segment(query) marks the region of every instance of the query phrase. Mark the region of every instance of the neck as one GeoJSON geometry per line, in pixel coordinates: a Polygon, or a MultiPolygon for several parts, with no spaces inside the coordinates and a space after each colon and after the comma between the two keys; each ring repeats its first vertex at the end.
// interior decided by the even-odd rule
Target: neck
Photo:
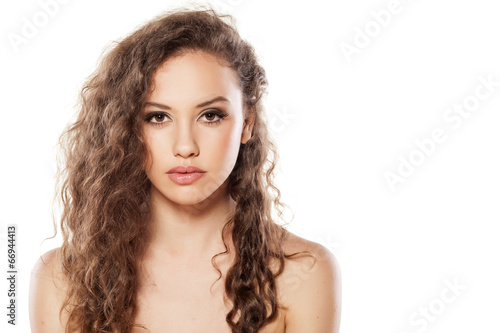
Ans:
{"type": "MultiPolygon", "coordinates": [[[[227,193],[227,186],[225,182],[217,191],[200,203],[193,205],[182,205],[171,201],[164,196],[155,188],[151,187],[152,231],[152,236],[149,248],[154,252],[170,258],[181,260],[185,259],[189,260],[211,257],[215,254],[226,250],[221,237],[223,227],[232,215],[236,204],[227,193]]],[[[226,244],[231,248],[231,229],[224,236],[226,244]]]]}

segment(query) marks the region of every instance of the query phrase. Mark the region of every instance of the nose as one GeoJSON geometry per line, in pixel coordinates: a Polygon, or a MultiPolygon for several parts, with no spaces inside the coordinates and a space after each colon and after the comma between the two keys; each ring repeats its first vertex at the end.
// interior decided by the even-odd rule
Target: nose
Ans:
{"type": "Polygon", "coordinates": [[[197,156],[199,153],[199,148],[197,142],[196,134],[193,130],[191,124],[186,122],[187,123],[182,124],[178,122],[176,127],[174,140],[173,151],[174,156],[180,156],[186,158],[193,156],[197,156]]]}

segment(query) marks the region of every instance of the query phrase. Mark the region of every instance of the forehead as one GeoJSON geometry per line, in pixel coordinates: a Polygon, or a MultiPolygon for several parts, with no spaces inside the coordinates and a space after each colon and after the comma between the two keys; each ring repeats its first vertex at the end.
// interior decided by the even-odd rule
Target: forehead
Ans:
{"type": "Polygon", "coordinates": [[[225,96],[233,102],[239,101],[241,105],[242,96],[238,77],[235,71],[231,68],[223,64],[222,60],[211,54],[199,51],[192,51],[168,59],[157,68],[153,75],[153,89],[150,94],[149,99],[158,102],[164,102],[172,104],[183,104],[188,100],[194,103],[216,95],[225,96]]]}

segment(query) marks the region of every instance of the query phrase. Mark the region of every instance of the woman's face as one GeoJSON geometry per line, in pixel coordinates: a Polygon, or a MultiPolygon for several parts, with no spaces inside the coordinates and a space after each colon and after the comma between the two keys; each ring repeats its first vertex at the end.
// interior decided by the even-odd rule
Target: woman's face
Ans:
{"type": "Polygon", "coordinates": [[[156,70],[153,79],[153,90],[150,94],[142,111],[143,131],[149,155],[146,161],[146,173],[153,186],[154,195],[161,195],[168,200],[184,205],[197,204],[213,194],[225,182],[235,165],[241,143],[246,143],[250,137],[253,124],[252,119],[243,120],[242,96],[237,75],[231,68],[221,65],[213,55],[201,52],[191,52],[167,60],[156,70]],[[204,172],[183,174],[169,171],[178,166],[201,168],[204,172]]]}

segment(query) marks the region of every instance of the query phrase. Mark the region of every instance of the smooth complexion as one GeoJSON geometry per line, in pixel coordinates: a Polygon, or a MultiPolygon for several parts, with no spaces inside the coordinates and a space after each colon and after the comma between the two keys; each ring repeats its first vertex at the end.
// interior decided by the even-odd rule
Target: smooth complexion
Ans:
{"type": "Polygon", "coordinates": [[[233,211],[235,203],[230,199],[227,190],[227,179],[235,165],[240,145],[246,143],[250,138],[254,119],[244,119],[242,95],[236,74],[230,67],[222,66],[218,57],[202,52],[191,52],[167,60],[156,71],[153,77],[153,89],[141,114],[144,121],[143,131],[149,154],[145,164],[146,173],[152,184],[151,194],[153,223],[156,231],[151,247],[175,256],[194,257],[209,253],[212,257],[221,247],[220,236],[226,215],[233,211]],[[194,166],[206,171],[202,177],[189,184],[176,184],[166,172],[177,166],[194,166]]]}

